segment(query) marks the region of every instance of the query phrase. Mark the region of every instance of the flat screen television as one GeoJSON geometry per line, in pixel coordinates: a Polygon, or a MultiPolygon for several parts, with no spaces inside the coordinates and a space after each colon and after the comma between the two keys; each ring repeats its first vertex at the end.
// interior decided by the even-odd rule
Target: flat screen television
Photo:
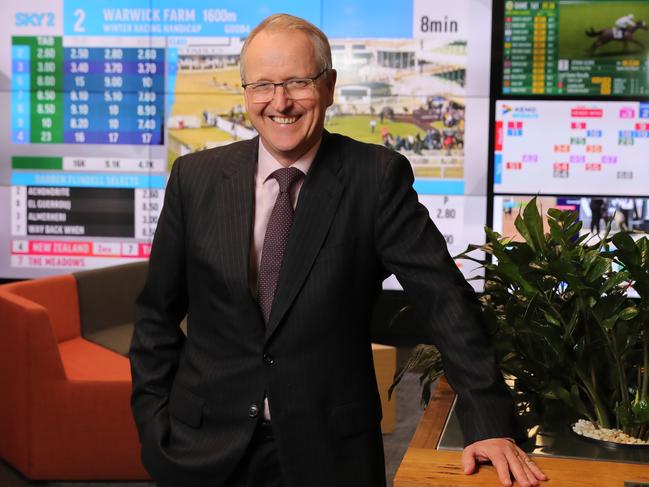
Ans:
{"type": "MultiPolygon", "coordinates": [[[[390,146],[410,158],[416,178],[414,187],[442,231],[453,254],[484,240],[482,229],[486,217],[489,104],[491,4],[482,0],[389,2],[385,0],[270,1],[142,0],[115,1],[29,0],[0,6],[0,100],[5,109],[0,116],[0,201],[6,202],[0,211],[0,278],[27,278],[147,259],[162,204],[167,177],[174,160],[180,155],[256,136],[245,112],[239,74],[239,51],[248,33],[263,17],[274,12],[288,12],[305,18],[322,28],[331,40],[334,64],[339,73],[334,105],[327,114],[326,129],[369,142],[390,146]]],[[[385,288],[399,288],[395,280],[388,280],[385,288]]]]}

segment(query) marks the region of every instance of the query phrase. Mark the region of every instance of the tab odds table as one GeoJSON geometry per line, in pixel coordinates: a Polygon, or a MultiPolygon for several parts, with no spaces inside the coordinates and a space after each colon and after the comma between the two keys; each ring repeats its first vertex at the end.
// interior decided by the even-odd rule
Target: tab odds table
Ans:
{"type": "Polygon", "coordinates": [[[104,38],[75,38],[71,40],[58,36],[43,36],[21,37],[17,36],[12,38],[12,139],[14,143],[128,144],[163,145],[165,49],[150,47],[148,38],[132,39],[132,44],[107,45],[104,38]]]}

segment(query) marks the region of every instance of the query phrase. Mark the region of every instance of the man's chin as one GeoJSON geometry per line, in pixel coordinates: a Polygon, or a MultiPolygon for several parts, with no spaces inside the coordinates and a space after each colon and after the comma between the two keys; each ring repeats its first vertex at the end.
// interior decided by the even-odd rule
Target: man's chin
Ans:
{"type": "Polygon", "coordinates": [[[275,147],[278,151],[289,152],[296,150],[302,145],[304,145],[304,140],[293,137],[279,137],[269,141],[273,147],[275,147]]]}
{"type": "Polygon", "coordinates": [[[274,141],[266,139],[263,139],[264,145],[275,157],[281,157],[285,159],[289,159],[295,157],[295,159],[299,158],[303,153],[307,152],[309,148],[302,139],[298,144],[294,141],[274,141]]]}

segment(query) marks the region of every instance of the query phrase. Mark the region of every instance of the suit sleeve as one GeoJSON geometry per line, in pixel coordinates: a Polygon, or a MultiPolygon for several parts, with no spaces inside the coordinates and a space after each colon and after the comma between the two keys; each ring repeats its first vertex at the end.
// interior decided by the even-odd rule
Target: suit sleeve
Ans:
{"type": "Polygon", "coordinates": [[[133,385],[131,403],[141,442],[146,431],[153,431],[160,435],[168,425],[166,409],[169,394],[176,372],[185,338],[180,328],[180,323],[187,311],[187,296],[185,266],[185,234],[180,177],[182,160],[178,159],[174,164],[166,189],[164,203],[154,237],[145,287],[136,301],[135,327],[130,350],[130,357],[133,385]]]}
{"type": "Polygon", "coordinates": [[[410,164],[403,156],[396,154],[385,166],[380,182],[375,231],[376,251],[384,267],[396,276],[414,305],[417,318],[424,332],[438,348],[442,355],[446,377],[458,396],[455,409],[461,425],[466,445],[482,439],[498,437],[521,438],[522,433],[516,423],[512,399],[500,372],[482,320],[479,304],[473,290],[461,274],[448,252],[444,238],[431,220],[425,207],[419,203],[412,185],[414,179],[410,164]]]}

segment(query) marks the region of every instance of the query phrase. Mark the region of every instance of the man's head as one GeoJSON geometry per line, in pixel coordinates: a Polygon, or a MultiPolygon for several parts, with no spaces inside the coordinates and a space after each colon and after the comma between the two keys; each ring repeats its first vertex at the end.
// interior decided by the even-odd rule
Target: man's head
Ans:
{"type": "Polygon", "coordinates": [[[253,125],[259,133],[264,145],[275,158],[285,165],[291,164],[315,145],[322,135],[326,108],[333,103],[336,74],[331,65],[331,52],[327,38],[317,27],[302,19],[285,14],[277,14],[267,18],[254,29],[244,44],[241,54],[241,74],[247,111],[253,125]],[[288,93],[285,85],[263,86],[257,90],[261,82],[281,83],[298,78],[303,81],[289,84],[288,93]]]}

